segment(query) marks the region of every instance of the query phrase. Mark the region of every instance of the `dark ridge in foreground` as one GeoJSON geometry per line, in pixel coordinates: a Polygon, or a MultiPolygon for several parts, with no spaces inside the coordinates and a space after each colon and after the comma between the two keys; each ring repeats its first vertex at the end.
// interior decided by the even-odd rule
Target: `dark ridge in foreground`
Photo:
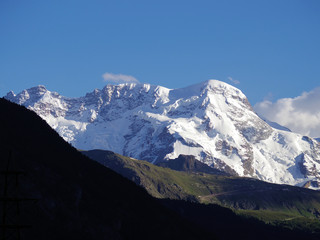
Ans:
{"type": "MultiPolygon", "coordinates": [[[[39,117],[33,112],[0,98],[0,126],[1,142],[0,147],[2,172],[7,169],[7,162],[10,158],[9,171],[21,171],[25,174],[19,178],[19,198],[28,198],[37,199],[37,202],[22,202],[20,206],[21,212],[19,219],[11,203],[8,202],[6,214],[8,218],[7,224],[14,225],[28,225],[32,228],[21,229],[22,239],[159,239],[214,239],[213,236],[199,226],[195,226],[172,211],[162,206],[143,189],[109,169],[87,158],[67,143],[39,117]]],[[[9,177],[8,194],[15,194],[14,185],[14,180],[9,177]]],[[[8,227],[4,229],[7,235],[14,235],[17,231],[8,227]]],[[[0,176],[1,187],[5,186],[4,177],[0,176]]],[[[0,213],[1,219],[4,213],[1,207],[0,213]]]]}
{"type": "Polygon", "coordinates": [[[19,226],[27,227],[20,230],[22,239],[171,239],[232,239],[236,236],[240,236],[246,239],[280,239],[287,238],[294,239],[311,238],[307,233],[290,231],[275,227],[268,226],[256,220],[248,220],[237,216],[230,210],[214,205],[208,206],[181,201],[163,200],[158,200],[148,195],[146,191],[118,174],[96,162],[89,159],[65,142],[39,117],[31,111],[0,98],[0,147],[1,189],[6,188],[0,197],[7,202],[0,211],[2,221],[1,226],[1,232],[4,237],[15,235],[19,226]],[[21,173],[17,185],[14,173],[21,173]],[[16,212],[17,199],[22,200],[18,203],[20,210],[16,212]]]}

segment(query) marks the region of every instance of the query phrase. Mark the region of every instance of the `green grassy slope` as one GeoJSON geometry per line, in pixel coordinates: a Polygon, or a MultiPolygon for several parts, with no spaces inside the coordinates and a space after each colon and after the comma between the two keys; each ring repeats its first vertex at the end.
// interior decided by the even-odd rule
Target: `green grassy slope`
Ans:
{"type": "Polygon", "coordinates": [[[289,228],[294,228],[303,229],[307,231],[320,233],[320,192],[302,188],[285,185],[280,185],[268,183],[254,179],[210,174],[202,173],[177,171],[167,168],[156,166],[145,161],[137,160],[119,155],[108,151],[96,150],[82,152],[91,158],[112,169],[143,187],[153,196],[159,198],[183,199],[206,204],[215,203],[232,209],[240,215],[257,218],[265,222],[275,225],[285,226],[289,228]]]}

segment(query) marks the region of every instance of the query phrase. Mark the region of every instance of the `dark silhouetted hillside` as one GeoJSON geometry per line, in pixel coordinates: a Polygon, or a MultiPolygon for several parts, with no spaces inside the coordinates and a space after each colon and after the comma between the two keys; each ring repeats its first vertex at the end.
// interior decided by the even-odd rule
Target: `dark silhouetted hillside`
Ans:
{"type": "MultiPolygon", "coordinates": [[[[37,203],[20,203],[21,210],[20,219],[11,219],[6,222],[17,224],[31,225],[31,228],[21,230],[22,239],[178,239],[182,238],[189,239],[212,239],[204,230],[191,224],[174,213],[162,206],[143,189],[114,172],[84,156],[66,142],[39,117],[35,113],[0,98],[0,126],[1,142],[0,146],[1,160],[1,172],[7,169],[7,160],[13,155],[10,161],[9,171],[20,170],[26,173],[20,177],[19,192],[19,197],[38,199],[37,203]]],[[[15,234],[14,230],[6,228],[8,234],[15,234]]],[[[4,179],[1,175],[1,186],[4,186],[4,179]]],[[[10,209],[6,213],[14,213],[10,209]]],[[[1,218],[4,213],[0,210],[1,218]]]]}

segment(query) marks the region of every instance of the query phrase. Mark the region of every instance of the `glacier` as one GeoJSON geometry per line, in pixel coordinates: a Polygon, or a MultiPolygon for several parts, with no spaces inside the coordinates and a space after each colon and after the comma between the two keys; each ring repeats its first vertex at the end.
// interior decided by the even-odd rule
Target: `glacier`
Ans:
{"type": "Polygon", "coordinates": [[[180,154],[191,155],[202,162],[212,167],[237,176],[250,177],[274,183],[308,187],[314,189],[320,189],[320,143],[314,139],[293,132],[277,124],[261,118],[256,114],[244,94],[238,89],[226,83],[216,80],[210,80],[184,88],[176,89],[170,89],[160,86],[133,83],[129,84],[107,85],[102,90],[96,89],[82,97],[76,98],[68,98],[47,90],[43,85],[24,90],[17,95],[12,92],[8,93],[5,98],[34,111],[40,116],[67,141],[77,148],[85,150],[96,149],[110,150],[123,155],[155,163],[161,161],[177,158],[180,154]]]}

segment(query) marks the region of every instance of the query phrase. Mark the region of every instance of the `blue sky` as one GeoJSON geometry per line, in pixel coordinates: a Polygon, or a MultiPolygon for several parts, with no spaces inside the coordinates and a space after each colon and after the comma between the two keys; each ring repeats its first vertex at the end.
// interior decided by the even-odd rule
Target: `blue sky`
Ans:
{"type": "Polygon", "coordinates": [[[0,8],[0,97],[12,90],[16,93],[26,88],[41,84],[46,86],[49,90],[71,97],[81,96],[95,88],[102,88],[105,84],[102,75],[108,73],[130,75],[142,82],[173,88],[179,88],[210,79],[218,79],[234,85],[242,90],[253,105],[264,100],[276,101],[282,98],[293,98],[320,86],[320,0],[274,0],[234,1],[230,0],[220,1],[165,1],[138,1],[115,1],[77,0],[73,1],[19,0],[1,0],[0,8]]]}

